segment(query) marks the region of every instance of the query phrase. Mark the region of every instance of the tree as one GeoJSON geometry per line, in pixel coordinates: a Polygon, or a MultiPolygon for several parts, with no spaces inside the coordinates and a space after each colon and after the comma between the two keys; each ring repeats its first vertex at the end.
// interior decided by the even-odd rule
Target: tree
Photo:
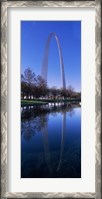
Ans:
{"type": "Polygon", "coordinates": [[[71,86],[69,86],[68,89],[68,96],[71,97],[72,97],[74,92],[74,88],[71,86]]]}
{"type": "Polygon", "coordinates": [[[24,74],[25,75],[21,74],[21,80],[23,83],[24,84],[25,82],[26,88],[26,94],[28,95],[28,99],[30,97],[31,100],[32,92],[32,86],[36,81],[36,77],[34,72],[32,72],[32,70],[28,67],[29,68],[25,69],[24,74]]]}
{"type": "Polygon", "coordinates": [[[73,97],[77,99],[81,99],[81,93],[79,92],[74,92],[73,95],[73,97]]]}
{"type": "Polygon", "coordinates": [[[47,83],[39,74],[36,79],[37,80],[36,83],[36,90],[35,88],[36,92],[36,97],[42,97],[46,96],[48,88],[47,87],[47,83]]]}
{"type": "Polygon", "coordinates": [[[60,92],[62,94],[60,95],[64,97],[64,99],[68,96],[68,92],[67,89],[63,89],[63,87],[60,92]]]}
{"type": "Polygon", "coordinates": [[[52,87],[50,90],[51,95],[53,95],[54,101],[57,95],[57,88],[56,87],[52,87]]]}
{"type": "Polygon", "coordinates": [[[24,78],[25,82],[28,82],[26,83],[31,84],[35,82],[36,80],[36,76],[34,72],[32,72],[32,70],[28,67],[26,70],[25,68],[24,75],[21,77],[24,78]]]}
{"type": "Polygon", "coordinates": [[[21,75],[21,97],[23,100],[25,96],[28,97],[28,91],[29,93],[28,89],[28,86],[24,79],[24,77],[22,73],[21,75]]]}
{"type": "Polygon", "coordinates": [[[26,83],[22,81],[21,84],[21,97],[23,100],[26,95],[27,97],[27,89],[28,91],[26,83]]]}

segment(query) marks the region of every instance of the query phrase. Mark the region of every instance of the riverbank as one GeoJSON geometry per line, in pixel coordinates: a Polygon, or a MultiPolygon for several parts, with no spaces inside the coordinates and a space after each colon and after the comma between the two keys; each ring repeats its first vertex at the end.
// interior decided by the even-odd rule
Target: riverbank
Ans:
{"type": "Polygon", "coordinates": [[[33,105],[31,106],[36,105],[47,105],[49,103],[47,102],[36,100],[21,100],[21,105],[23,106],[28,105],[30,106],[33,105]]]}
{"type": "Polygon", "coordinates": [[[73,102],[77,103],[75,102],[81,102],[81,99],[78,99],[71,98],[67,99],[41,99],[27,100],[21,100],[21,106],[26,106],[26,105],[30,106],[39,105],[47,105],[49,103],[68,103],[66,102],[72,103],[70,102],[75,103],[73,102]]]}

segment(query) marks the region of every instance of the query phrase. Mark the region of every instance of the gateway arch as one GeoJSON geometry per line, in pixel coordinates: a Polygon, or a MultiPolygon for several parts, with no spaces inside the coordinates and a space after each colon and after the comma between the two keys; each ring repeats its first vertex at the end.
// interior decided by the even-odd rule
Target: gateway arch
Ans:
{"type": "Polygon", "coordinates": [[[65,75],[64,71],[64,67],[62,55],[62,52],[59,40],[56,34],[57,33],[52,33],[54,32],[50,33],[47,39],[46,45],[45,48],[44,56],[43,60],[42,67],[41,75],[43,79],[45,79],[46,82],[47,80],[48,66],[49,49],[50,45],[51,38],[54,37],[56,41],[58,49],[59,56],[60,66],[61,77],[62,85],[63,89],[66,89],[65,75]]]}

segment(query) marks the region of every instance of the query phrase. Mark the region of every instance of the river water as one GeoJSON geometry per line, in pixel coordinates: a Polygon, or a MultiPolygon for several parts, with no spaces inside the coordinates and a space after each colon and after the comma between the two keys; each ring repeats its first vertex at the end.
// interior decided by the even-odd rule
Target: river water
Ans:
{"type": "Polygon", "coordinates": [[[51,105],[50,105],[21,107],[21,178],[81,178],[81,107],[77,104],[57,104],[51,105]]]}

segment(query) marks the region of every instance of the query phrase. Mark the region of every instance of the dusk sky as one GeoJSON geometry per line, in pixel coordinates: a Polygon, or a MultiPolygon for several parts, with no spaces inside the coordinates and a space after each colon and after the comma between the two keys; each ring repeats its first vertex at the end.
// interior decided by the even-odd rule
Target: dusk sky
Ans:
{"type": "MultiPolygon", "coordinates": [[[[36,75],[41,75],[41,71],[44,54],[45,47],[47,38],[51,32],[55,32],[59,40],[61,46],[63,59],[65,75],[66,83],[66,87],[70,86],[71,85],[75,90],[76,91],[81,91],[81,21],[21,21],[21,73],[23,73],[25,69],[29,67],[34,71],[36,75]]],[[[49,87],[55,86],[59,88],[63,87],[62,86],[60,68],[60,66],[58,50],[56,41],[54,37],[51,38],[49,53],[48,70],[48,74],[47,83],[49,87]]]]}

